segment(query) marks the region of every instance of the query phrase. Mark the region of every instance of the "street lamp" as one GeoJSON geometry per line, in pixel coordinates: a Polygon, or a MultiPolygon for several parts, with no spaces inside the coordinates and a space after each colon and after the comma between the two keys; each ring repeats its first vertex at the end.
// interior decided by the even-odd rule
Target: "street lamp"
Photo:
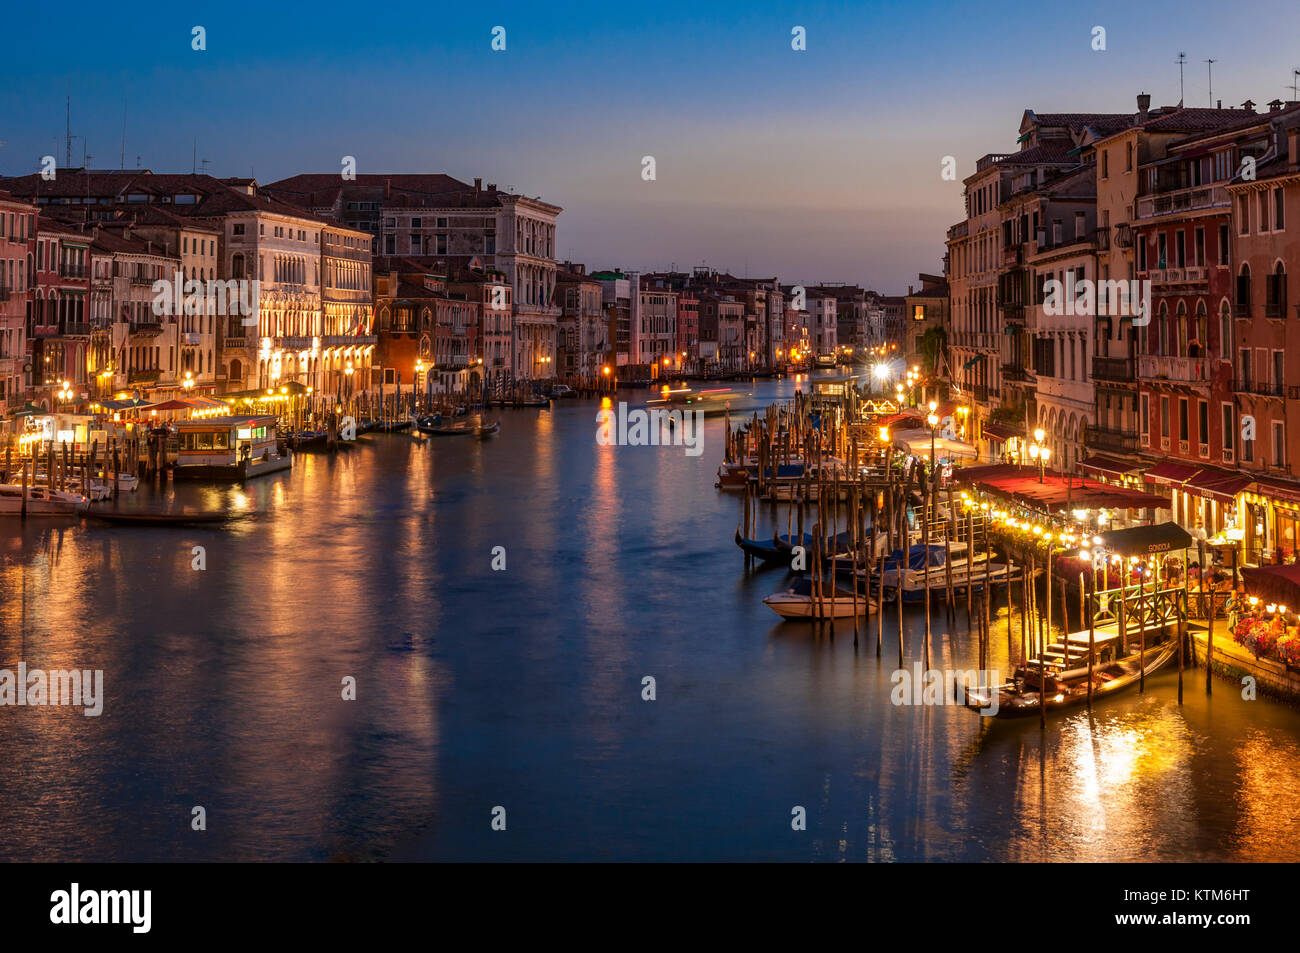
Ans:
{"type": "Polygon", "coordinates": [[[182,382],[182,386],[185,391],[190,391],[195,385],[193,378],[192,372],[186,370],[184,379],[182,382]]]}
{"type": "Polygon", "coordinates": [[[939,423],[939,417],[935,411],[937,406],[935,402],[930,402],[930,412],[926,418],[931,430],[931,454],[930,458],[931,474],[930,473],[932,482],[937,471],[937,464],[935,455],[936,451],[935,445],[936,441],[937,428],[939,423]]]}
{"type": "Polygon", "coordinates": [[[1034,431],[1034,443],[1029,446],[1030,459],[1036,461],[1039,469],[1039,481],[1041,485],[1044,481],[1044,475],[1045,467],[1050,457],[1051,449],[1043,443],[1045,432],[1040,428],[1034,431]]]}

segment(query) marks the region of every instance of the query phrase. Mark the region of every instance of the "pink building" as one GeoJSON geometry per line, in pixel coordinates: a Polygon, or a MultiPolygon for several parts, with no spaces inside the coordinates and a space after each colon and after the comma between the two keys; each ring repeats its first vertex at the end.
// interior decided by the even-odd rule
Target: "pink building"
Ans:
{"type": "Polygon", "coordinates": [[[9,193],[0,191],[0,414],[21,408],[25,400],[26,327],[31,295],[36,207],[13,197],[9,193]]]}

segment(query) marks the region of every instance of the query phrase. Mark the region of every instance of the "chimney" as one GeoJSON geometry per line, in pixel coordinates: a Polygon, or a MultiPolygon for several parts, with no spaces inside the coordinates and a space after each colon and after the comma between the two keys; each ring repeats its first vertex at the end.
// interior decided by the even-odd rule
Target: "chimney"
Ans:
{"type": "Polygon", "coordinates": [[[476,196],[481,192],[482,179],[477,176],[474,180],[474,192],[476,196]]]}
{"type": "Polygon", "coordinates": [[[1300,126],[1290,128],[1287,132],[1288,153],[1288,165],[1291,170],[1296,170],[1300,165],[1300,126]]]}
{"type": "Polygon", "coordinates": [[[1267,104],[1270,112],[1276,112],[1282,109],[1283,103],[1279,98],[1271,101],[1267,104]]]}
{"type": "Polygon", "coordinates": [[[497,192],[497,185],[493,183],[488,183],[486,187],[488,192],[497,192]]]}
{"type": "Polygon", "coordinates": [[[1216,108],[1221,110],[1222,108],[1222,100],[1220,99],[1216,101],[1216,108]]]}
{"type": "Polygon", "coordinates": [[[1136,98],[1138,109],[1138,122],[1146,122],[1149,112],[1151,98],[1149,94],[1143,93],[1139,93],[1136,98]]]}
{"type": "Polygon", "coordinates": [[[1248,99],[1242,104],[1242,108],[1249,114],[1254,114],[1255,110],[1255,103],[1248,99]]]}
{"type": "Polygon", "coordinates": [[[385,179],[384,194],[385,200],[391,199],[391,179],[385,179]]]}

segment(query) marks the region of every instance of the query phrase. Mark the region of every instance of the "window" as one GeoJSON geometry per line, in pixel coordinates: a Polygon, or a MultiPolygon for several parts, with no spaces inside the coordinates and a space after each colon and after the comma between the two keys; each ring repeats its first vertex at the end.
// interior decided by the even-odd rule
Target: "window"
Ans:
{"type": "Polygon", "coordinates": [[[436,220],[436,228],[448,228],[448,219],[444,217],[437,217],[436,220]]]}
{"type": "Polygon", "coordinates": [[[1166,441],[1171,434],[1170,425],[1170,399],[1166,396],[1161,396],[1160,401],[1161,425],[1161,435],[1166,441]]]}
{"type": "Polygon", "coordinates": [[[1103,150],[1102,153],[1101,174],[1101,178],[1105,179],[1109,177],[1108,164],[1108,150],[1103,150]]]}
{"type": "Polygon", "coordinates": [[[232,224],[232,235],[237,236],[241,236],[245,235],[245,224],[241,223],[232,224]]]}
{"type": "Polygon", "coordinates": [[[1259,232],[1266,232],[1270,230],[1269,217],[1270,219],[1270,198],[1268,192],[1262,190],[1259,194],[1259,232]]]}
{"type": "Polygon", "coordinates": [[[411,220],[411,228],[416,229],[420,229],[422,226],[422,219],[419,217],[413,217],[411,220]]]}
{"type": "Polygon", "coordinates": [[[1209,446],[1209,427],[1208,423],[1209,415],[1209,406],[1208,401],[1202,400],[1198,402],[1198,440],[1200,447],[1201,455],[1208,456],[1209,446]]]}
{"type": "Polygon", "coordinates": [[[1206,264],[1205,253],[1205,229],[1199,226],[1195,231],[1195,248],[1194,265],[1197,267],[1202,267],[1206,264]]]}
{"type": "Polygon", "coordinates": [[[1176,263],[1175,268],[1186,268],[1186,260],[1185,233],[1182,229],[1175,233],[1175,243],[1176,263]]]}
{"type": "Polygon", "coordinates": [[[1247,197],[1243,195],[1238,197],[1237,204],[1237,212],[1240,236],[1249,234],[1249,205],[1247,197]]]}
{"type": "Polygon", "coordinates": [[[1143,392],[1140,396],[1140,429],[1143,441],[1148,443],[1149,437],[1149,395],[1143,392]]]}
{"type": "Polygon", "coordinates": [[[1230,309],[1225,301],[1221,307],[1220,318],[1220,330],[1219,355],[1221,360],[1230,361],[1232,350],[1232,325],[1230,309]]]}
{"type": "Polygon", "coordinates": [[[1167,235],[1164,231],[1157,234],[1157,261],[1156,268],[1162,270],[1167,268],[1167,235]]]}
{"type": "Polygon", "coordinates": [[[1126,172],[1133,172],[1133,159],[1134,157],[1133,142],[1126,143],[1126,172]]]}
{"type": "Polygon", "coordinates": [[[1282,187],[1273,189],[1274,207],[1274,225],[1275,229],[1282,230],[1284,227],[1284,195],[1282,187]]]}
{"type": "Polygon", "coordinates": [[[1084,236],[1086,229],[1086,218],[1085,213],[1080,211],[1075,213],[1075,219],[1074,223],[1075,227],[1074,236],[1076,239],[1084,236]]]}
{"type": "Polygon", "coordinates": [[[1272,354],[1273,360],[1273,393],[1279,395],[1284,393],[1284,352],[1281,350],[1274,350],[1272,354]]]}
{"type": "Polygon", "coordinates": [[[1226,456],[1231,454],[1234,448],[1234,435],[1236,431],[1234,423],[1234,406],[1230,403],[1223,403],[1221,407],[1222,425],[1222,448],[1226,456]]]}
{"type": "Polygon", "coordinates": [[[1284,467],[1286,455],[1285,452],[1284,423],[1276,420],[1272,422],[1272,435],[1273,447],[1272,452],[1274,467],[1284,467]]]}
{"type": "Polygon", "coordinates": [[[1189,413],[1188,400],[1185,398],[1180,398],[1178,412],[1179,434],[1179,439],[1181,443],[1185,444],[1189,442],[1189,413]]]}
{"type": "Polygon", "coordinates": [[[1229,263],[1229,227],[1225,224],[1220,224],[1218,231],[1218,265],[1227,267],[1229,263]]]}

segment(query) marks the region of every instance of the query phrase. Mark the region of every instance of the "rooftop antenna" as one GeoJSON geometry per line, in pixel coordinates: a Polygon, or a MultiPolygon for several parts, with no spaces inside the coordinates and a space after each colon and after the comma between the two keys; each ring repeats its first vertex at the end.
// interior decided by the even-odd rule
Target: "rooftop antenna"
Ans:
{"type": "Polygon", "coordinates": [[[204,158],[206,159],[200,160],[200,164],[202,168],[201,172],[205,175],[207,174],[206,165],[210,164],[211,160],[204,158]]]}
{"type": "Polygon", "coordinates": [[[197,141],[195,137],[193,141],[192,154],[192,175],[197,171],[197,141]]]}
{"type": "Polygon", "coordinates": [[[1297,95],[1297,89],[1300,85],[1297,81],[1297,78],[1300,77],[1300,69],[1293,68],[1293,101],[1300,100],[1300,95],[1297,95]]]}
{"type": "Polygon", "coordinates": [[[120,167],[121,171],[125,169],[125,151],[126,129],[126,105],[124,102],[123,112],[122,135],[121,146],[120,167]]]}
{"type": "Polygon", "coordinates": [[[70,129],[70,82],[69,80],[65,111],[65,166],[71,168],[71,159],[72,137],[70,129]]]}
{"type": "Polygon", "coordinates": [[[1205,61],[1207,64],[1207,71],[1209,79],[1209,105],[1213,107],[1212,78],[1212,65],[1216,60],[1210,58],[1205,61]]]}
{"type": "Polygon", "coordinates": [[[1179,52],[1177,61],[1179,66],[1180,74],[1180,100],[1179,105],[1181,106],[1185,100],[1184,91],[1184,66],[1186,59],[1186,52],[1179,52]]]}

